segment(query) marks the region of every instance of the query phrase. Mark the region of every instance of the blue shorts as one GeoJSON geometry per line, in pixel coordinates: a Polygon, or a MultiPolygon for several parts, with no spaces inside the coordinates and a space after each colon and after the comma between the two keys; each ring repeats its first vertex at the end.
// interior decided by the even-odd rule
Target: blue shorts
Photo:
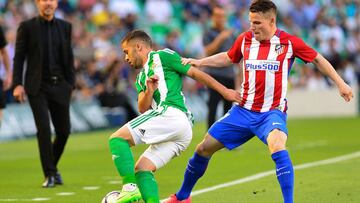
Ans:
{"type": "Polygon", "coordinates": [[[234,105],[225,115],[212,125],[208,131],[209,134],[224,145],[227,148],[231,150],[241,145],[249,140],[256,135],[263,143],[267,144],[267,137],[270,132],[275,129],[278,129],[288,135],[286,124],[287,115],[279,110],[271,110],[267,112],[262,113],[258,112],[254,112],[241,107],[238,105],[234,105]]]}

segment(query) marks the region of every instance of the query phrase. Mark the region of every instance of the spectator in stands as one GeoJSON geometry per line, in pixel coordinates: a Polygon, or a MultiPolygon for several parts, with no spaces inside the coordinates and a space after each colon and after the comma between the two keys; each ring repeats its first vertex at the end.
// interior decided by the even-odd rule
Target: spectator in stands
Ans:
{"type": "Polygon", "coordinates": [[[98,97],[99,94],[103,93],[105,88],[104,81],[104,77],[102,73],[96,68],[96,62],[94,59],[88,62],[82,62],[78,69],[76,70],[78,70],[76,74],[76,90],[74,95],[77,100],[88,101],[94,100],[94,99],[98,97]]]}
{"type": "Polygon", "coordinates": [[[57,0],[53,1],[41,0],[36,0],[36,4],[39,12],[39,16],[33,18],[22,22],[19,27],[17,33],[14,63],[13,86],[15,87],[13,94],[16,99],[21,102],[25,102],[25,94],[27,94],[35,121],[41,162],[45,180],[41,187],[48,188],[54,187],[56,183],[60,185],[64,183],[63,182],[57,166],[64,149],[70,133],[70,99],[75,77],[74,72],[74,62],[71,41],[72,25],[67,22],[54,17],[54,14],[58,4],[57,0]],[[56,135],[54,142],[51,139],[51,133],[49,112],[55,129],[56,135]],[[25,81],[23,81],[24,69],[25,60],[27,64],[25,76],[25,81]]]}
{"type": "MultiPolygon", "coordinates": [[[[213,8],[211,17],[212,21],[212,26],[204,35],[203,40],[205,52],[206,56],[208,56],[228,50],[236,39],[236,37],[233,30],[226,28],[226,23],[227,21],[225,11],[222,7],[218,6],[213,8]]],[[[213,90],[209,88],[209,99],[207,104],[208,110],[208,116],[207,120],[208,128],[214,123],[216,119],[217,107],[220,101],[224,102],[223,103],[223,112],[225,113],[231,108],[232,104],[230,101],[226,101],[220,94],[213,90]]],[[[213,69],[208,68],[207,73],[209,74],[218,81],[228,88],[233,89],[235,88],[235,66],[231,65],[225,68],[213,69]]]]}
{"type": "Polygon", "coordinates": [[[314,68],[308,68],[308,73],[307,78],[306,89],[309,90],[315,91],[318,90],[324,90],[329,88],[327,82],[324,77],[320,72],[318,69],[314,68]]]}
{"type": "Polygon", "coordinates": [[[105,80],[104,87],[104,91],[98,95],[98,99],[99,99],[101,106],[106,107],[114,108],[115,107],[122,107],[126,112],[127,117],[127,121],[129,121],[138,116],[138,114],[131,104],[127,95],[127,93],[125,87],[120,87],[122,82],[120,74],[121,70],[121,64],[119,60],[114,60],[112,64],[108,67],[106,69],[104,82],[105,80]]]}
{"type": "Polygon", "coordinates": [[[356,70],[352,61],[347,59],[344,59],[342,62],[341,67],[340,74],[349,85],[353,87],[357,85],[358,83],[356,72],[356,70]]]}
{"type": "Polygon", "coordinates": [[[184,48],[183,47],[180,41],[179,31],[175,30],[170,32],[166,35],[165,45],[163,46],[166,47],[177,52],[182,53],[184,48]]]}
{"type": "Polygon", "coordinates": [[[5,102],[6,104],[4,91],[8,90],[10,88],[12,81],[12,72],[10,68],[10,61],[8,52],[6,48],[7,43],[3,29],[0,26],[0,52],[2,63],[4,64],[5,72],[6,70],[5,77],[3,80],[0,80],[0,126],[3,116],[3,110],[5,107],[5,102]]]}

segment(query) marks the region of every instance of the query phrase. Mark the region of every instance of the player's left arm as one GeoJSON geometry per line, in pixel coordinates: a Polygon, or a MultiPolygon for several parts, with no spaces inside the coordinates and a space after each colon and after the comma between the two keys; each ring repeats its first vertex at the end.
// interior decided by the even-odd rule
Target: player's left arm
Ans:
{"type": "Polygon", "coordinates": [[[151,108],[151,106],[153,98],[154,93],[158,87],[158,80],[159,80],[158,76],[154,75],[153,75],[146,80],[146,90],[139,93],[138,98],[138,109],[140,113],[143,113],[151,108]]]}
{"type": "Polygon", "coordinates": [[[232,89],[229,89],[227,88],[212,77],[206,73],[192,66],[191,66],[189,70],[187,71],[187,75],[192,78],[213,89],[222,95],[225,99],[229,101],[241,103],[241,98],[240,93],[232,89]]]}
{"type": "Polygon", "coordinates": [[[333,80],[337,87],[341,96],[348,102],[353,98],[352,88],[344,82],[344,81],[338,74],[333,67],[322,55],[318,53],[314,60],[312,62],[323,74],[327,76],[331,79],[333,80]]]}
{"type": "Polygon", "coordinates": [[[305,62],[312,62],[323,74],[327,76],[331,79],[333,80],[337,87],[341,96],[348,102],[349,101],[353,98],[353,95],[351,87],[346,84],[343,80],[337,73],[333,67],[323,56],[307,45],[304,41],[299,38],[294,36],[290,36],[291,41],[293,46],[294,55],[299,58],[303,60],[305,62]]]}

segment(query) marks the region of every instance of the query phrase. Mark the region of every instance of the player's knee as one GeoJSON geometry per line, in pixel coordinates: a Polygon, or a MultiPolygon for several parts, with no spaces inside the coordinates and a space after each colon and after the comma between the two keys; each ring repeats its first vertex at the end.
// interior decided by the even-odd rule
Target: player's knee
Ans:
{"type": "Polygon", "coordinates": [[[121,135],[121,134],[114,132],[116,133],[111,134],[109,138],[109,140],[110,140],[114,138],[120,138],[125,141],[129,143],[130,146],[132,146],[130,141],[124,137],[122,136],[121,135]]]}
{"type": "Polygon", "coordinates": [[[127,129],[127,128],[123,126],[123,127],[118,130],[110,135],[109,139],[116,138],[121,138],[129,142],[129,143],[133,143],[132,137],[130,133],[127,129]]]}
{"type": "Polygon", "coordinates": [[[271,153],[274,153],[279,151],[287,149],[286,148],[286,142],[287,138],[286,134],[281,131],[276,129],[277,130],[272,131],[269,135],[267,140],[269,149],[271,153]]]}
{"type": "Polygon", "coordinates": [[[116,138],[121,138],[121,135],[120,137],[118,133],[112,133],[109,138],[109,139],[116,138]]]}
{"type": "Polygon", "coordinates": [[[138,163],[135,167],[135,172],[144,171],[150,171],[154,172],[156,171],[156,167],[155,166],[145,165],[138,165],[138,163]]]}
{"type": "Polygon", "coordinates": [[[271,153],[271,154],[279,151],[285,150],[286,148],[285,144],[279,143],[275,143],[273,144],[268,146],[271,153]]]}
{"type": "Polygon", "coordinates": [[[141,171],[150,171],[155,172],[157,168],[155,164],[150,160],[147,158],[142,156],[139,161],[135,164],[135,170],[136,172],[141,171]]]}
{"type": "Polygon", "coordinates": [[[110,135],[109,139],[116,138],[120,138],[124,140],[129,141],[129,139],[128,139],[124,136],[121,135],[123,134],[114,133],[110,135]]]}
{"type": "Polygon", "coordinates": [[[207,147],[205,147],[207,146],[201,143],[199,145],[198,143],[196,150],[197,154],[199,154],[201,156],[205,157],[209,157],[214,153],[207,147]]]}

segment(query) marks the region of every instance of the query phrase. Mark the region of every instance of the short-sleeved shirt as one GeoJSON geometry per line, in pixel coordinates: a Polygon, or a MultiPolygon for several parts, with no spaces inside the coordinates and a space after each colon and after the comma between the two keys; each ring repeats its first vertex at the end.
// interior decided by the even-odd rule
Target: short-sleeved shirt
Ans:
{"type": "Polygon", "coordinates": [[[265,40],[260,42],[256,40],[252,32],[250,31],[242,33],[237,39],[230,50],[227,53],[233,63],[239,63],[243,59],[241,65],[244,73],[243,76],[243,82],[241,88],[242,101],[239,105],[249,110],[260,112],[266,112],[273,109],[278,109],[285,112],[287,108],[286,96],[287,88],[288,76],[295,57],[299,58],[305,62],[311,62],[316,58],[317,52],[304,43],[304,41],[297,37],[278,29],[270,40],[265,40]]]}
{"type": "MultiPolygon", "coordinates": [[[[207,67],[206,72],[213,76],[217,76],[234,79],[235,71],[234,72],[234,67],[232,64],[231,66],[219,68],[208,68],[207,67]]],[[[208,45],[209,44],[220,34],[219,30],[215,29],[216,28],[211,28],[204,34],[203,41],[204,46],[208,45]]],[[[232,45],[236,39],[236,37],[235,35],[231,35],[230,37],[225,40],[224,41],[221,45],[217,51],[217,53],[223,52],[228,50],[232,45]]]]}
{"type": "Polygon", "coordinates": [[[158,88],[154,93],[151,107],[154,109],[158,108],[158,106],[165,105],[174,107],[179,109],[189,115],[192,115],[185,104],[185,98],[182,92],[182,82],[183,76],[185,76],[190,68],[190,65],[183,65],[181,62],[181,58],[179,54],[172,50],[168,49],[165,49],[157,51],[151,51],[148,56],[148,60],[142,70],[137,76],[135,84],[138,93],[145,91],[147,89],[146,85],[146,81],[150,76],[156,75],[159,77],[158,88]]]}

